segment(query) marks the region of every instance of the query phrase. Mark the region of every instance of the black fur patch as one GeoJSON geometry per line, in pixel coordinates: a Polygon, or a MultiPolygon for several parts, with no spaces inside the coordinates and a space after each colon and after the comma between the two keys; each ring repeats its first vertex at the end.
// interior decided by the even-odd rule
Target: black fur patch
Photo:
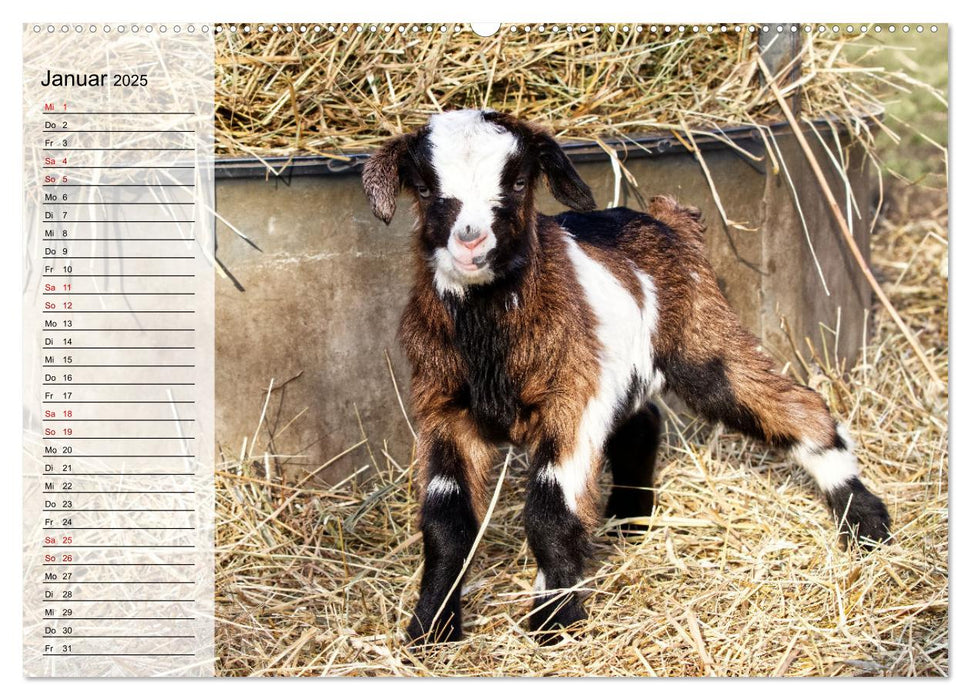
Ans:
{"type": "Polygon", "coordinates": [[[428,136],[428,128],[422,128],[414,133],[408,142],[408,148],[399,166],[399,174],[401,185],[413,192],[420,183],[434,189],[438,188],[438,179],[433,167],[431,167],[431,146],[428,136]]]}
{"type": "Polygon", "coordinates": [[[567,156],[554,138],[545,132],[535,130],[524,123],[497,112],[483,114],[483,119],[497,124],[516,136],[520,146],[520,155],[526,159],[535,162],[539,169],[545,174],[550,191],[557,200],[575,210],[582,211],[590,211],[597,207],[589,186],[582,180],[567,156]]]}
{"type": "MultiPolygon", "coordinates": [[[[638,407],[641,397],[645,394],[646,388],[646,384],[644,379],[640,377],[634,372],[628,384],[628,388],[624,397],[615,409],[612,423],[614,430],[632,415],[638,407]]],[[[653,410],[658,411],[652,404],[648,404],[653,410]]]]}
{"type": "MultiPolygon", "coordinates": [[[[628,417],[614,431],[608,440],[605,451],[608,463],[612,472],[614,485],[606,507],[606,516],[619,518],[650,516],[654,507],[653,479],[657,450],[659,445],[661,424],[659,411],[652,403],[647,408],[628,417]]],[[[626,523],[621,529],[626,532],[644,531],[646,526],[626,523]]]]}
{"type": "Polygon", "coordinates": [[[794,436],[777,436],[769,440],[755,415],[738,401],[727,377],[722,359],[716,358],[703,363],[690,363],[675,357],[657,357],[656,365],[666,379],[668,387],[674,391],[694,410],[710,420],[721,421],[727,426],[779,448],[789,448],[797,442],[794,436]]]}
{"type": "MultiPolygon", "coordinates": [[[[584,563],[591,551],[589,539],[578,517],[568,509],[561,487],[555,481],[539,476],[540,471],[555,460],[555,447],[548,441],[544,441],[533,456],[524,512],[527,539],[536,559],[538,567],[545,576],[545,589],[565,589],[574,586],[582,576],[584,563]]],[[[530,629],[549,633],[538,636],[541,643],[550,643],[556,640],[555,630],[566,627],[587,617],[576,592],[562,594],[541,595],[536,598],[530,620],[530,629]]]]}
{"type": "Polygon", "coordinates": [[[615,245],[627,226],[634,221],[649,221],[653,223],[658,223],[647,215],[624,207],[618,207],[594,212],[579,212],[569,211],[560,213],[553,217],[557,224],[573,234],[576,239],[584,241],[600,247],[611,247],[615,245]]]}
{"type": "Polygon", "coordinates": [[[462,638],[461,581],[449,596],[449,591],[459,574],[477,533],[478,524],[462,477],[462,465],[453,446],[440,441],[434,444],[431,451],[431,473],[455,478],[461,489],[438,494],[433,498],[427,498],[422,507],[422,529],[424,553],[424,568],[421,581],[419,600],[407,631],[409,638],[421,644],[458,640],[462,638]],[[442,606],[442,612],[435,618],[442,606]]]}
{"type": "Polygon", "coordinates": [[[424,206],[425,226],[421,229],[419,238],[425,257],[431,260],[436,250],[447,245],[452,227],[460,212],[461,204],[456,198],[431,198],[424,206]]]}
{"type": "Polygon", "coordinates": [[[848,446],[844,440],[839,434],[839,433],[834,431],[834,436],[832,448],[835,449],[844,451],[848,450],[848,446]]]}
{"type": "Polygon", "coordinates": [[[505,306],[508,295],[514,292],[503,284],[498,287],[468,287],[464,300],[447,294],[446,301],[455,325],[455,343],[467,366],[467,382],[456,402],[469,409],[477,426],[484,436],[495,441],[507,441],[510,428],[522,409],[519,388],[514,385],[506,369],[509,344],[509,332],[504,322],[507,312],[505,306]]]}
{"type": "Polygon", "coordinates": [[[540,166],[546,177],[550,191],[559,202],[577,211],[591,211],[596,209],[596,203],[589,187],[581,178],[562,149],[553,138],[546,134],[539,134],[533,139],[537,149],[540,166]]]}
{"type": "Polygon", "coordinates": [[[867,489],[858,478],[854,477],[825,495],[827,502],[838,522],[841,536],[855,540],[864,548],[871,548],[874,543],[885,541],[891,537],[890,530],[891,524],[889,514],[882,500],[867,489]]]}
{"type": "Polygon", "coordinates": [[[568,231],[577,239],[601,248],[614,248],[626,236],[651,237],[660,249],[667,250],[674,246],[680,245],[680,239],[667,224],[647,214],[624,207],[618,207],[592,212],[563,212],[553,217],[558,224],[568,231]],[[630,226],[634,222],[640,226],[630,226]]]}

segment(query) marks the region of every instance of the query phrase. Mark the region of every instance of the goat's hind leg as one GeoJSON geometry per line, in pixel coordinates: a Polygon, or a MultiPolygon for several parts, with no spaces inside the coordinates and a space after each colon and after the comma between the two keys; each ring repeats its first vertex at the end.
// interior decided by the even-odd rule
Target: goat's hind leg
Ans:
{"type": "Polygon", "coordinates": [[[796,462],[812,475],[823,492],[828,505],[839,523],[840,534],[852,538],[868,549],[875,543],[887,540],[891,537],[889,514],[882,500],[866,488],[860,479],[852,441],[842,424],[834,424],[836,435],[830,446],[824,446],[812,439],[803,439],[792,448],[791,453],[796,462]]]}
{"type": "MultiPolygon", "coordinates": [[[[649,405],[627,417],[614,431],[607,442],[605,454],[613,476],[613,486],[604,512],[608,518],[621,519],[647,517],[652,514],[655,503],[653,485],[653,477],[660,438],[661,420],[660,413],[654,404],[649,405]]],[[[610,534],[644,532],[648,525],[637,523],[624,523],[610,534]]]]}
{"type": "Polygon", "coordinates": [[[890,518],[884,503],[861,483],[852,443],[845,429],[834,420],[822,399],[815,391],[796,384],[775,372],[769,359],[756,348],[754,340],[746,336],[730,351],[723,347],[720,354],[698,361],[680,359],[669,363],[666,374],[669,385],[695,410],[711,420],[716,420],[777,447],[787,448],[795,461],[814,478],[839,524],[841,536],[850,536],[865,547],[890,538],[890,518]]]}

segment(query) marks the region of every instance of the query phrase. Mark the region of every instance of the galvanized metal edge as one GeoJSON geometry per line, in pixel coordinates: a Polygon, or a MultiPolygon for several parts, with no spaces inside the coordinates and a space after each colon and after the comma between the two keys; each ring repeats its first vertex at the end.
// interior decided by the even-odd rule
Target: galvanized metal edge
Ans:
{"type": "MultiPolygon", "coordinates": [[[[334,176],[359,174],[371,152],[361,151],[343,154],[339,157],[312,155],[269,157],[254,157],[217,158],[215,164],[215,179],[263,179],[305,176],[334,176]]],[[[704,152],[731,148],[746,162],[758,170],[763,171],[764,141],[758,130],[768,129],[778,136],[792,131],[785,121],[758,126],[748,125],[730,127],[722,130],[692,133],[693,140],[698,149],[704,152]]],[[[692,150],[688,143],[668,132],[606,139],[602,143],[615,152],[622,161],[640,158],[653,158],[688,153],[692,150]]],[[[600,144],[590,141],[565,141],[561,145],[571,160],[575,163],[608,161],[610,157],[600,144]]],[[[882,112],[849,115],[820,117],[811,122],[818,126],[834,126],[841,131],[848,131],[849,123],[855,121],[872,122],[881,118],[882,112]]]]}

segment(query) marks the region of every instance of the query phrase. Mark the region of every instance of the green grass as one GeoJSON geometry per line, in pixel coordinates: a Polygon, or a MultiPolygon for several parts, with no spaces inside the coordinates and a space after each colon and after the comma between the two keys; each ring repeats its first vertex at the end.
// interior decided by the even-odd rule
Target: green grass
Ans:
{"type": "Polygon", "coordinates": [[[934,187],[946,187],[947,167],[945,150],[948,144],[948,107],[939,97],[948,98],[948,31],[946,25],[940,25],[935,34],[926,29],[923,33],[871,34],[868,39],[859,43],[853,50],[867,50],[867,55],[861,61],[870,65],[880,65],[892,72],[903,72],[916,81],[939,91],[940,95],[920,86],[910,85],[903,89],[885,91],[886,125],[901,138],[898,144],[884,134],[877,140],[878,149],[886,171],[903,177],[910,181],[934,187]]]}

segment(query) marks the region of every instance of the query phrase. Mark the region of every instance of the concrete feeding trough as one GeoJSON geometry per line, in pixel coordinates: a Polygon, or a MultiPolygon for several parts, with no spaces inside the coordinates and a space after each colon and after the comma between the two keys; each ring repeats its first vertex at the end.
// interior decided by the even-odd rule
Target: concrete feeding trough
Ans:
{"type": "MultiPolygon", "coordinates": [[[[395,339],[399,316],[408,296],[412,276],[411,217],[405,205],[388,228],[372,216],[359,180],[366,153],[340,160],[309,157],[278,159],[229,159],[217,161],[217,257],[229,276],[216,280],[216,438],[227,456],[237,456],[245,439],[250,441],[267,405],[259,431],[275,456],[271,469],[296,475],[319,469],[320,478],[333,482],[372,462],[385,463],[382,450],[403,465],[411,458],[412,436],[405,414],[409,370],[395,339]]],[[[715,137],[694,139],[731,226],[725,226],[706,174],[686,145],[671,136],[651,136],[607,143],[639,185],[637,190],[618,178],[617,166],[602,148],[586,143],[563,144],[602,208],[616,198],[619,205],[643,210],[640,198],[666,193],[703,210],[708,226],[706,241],[721,287],[747,326],[779,362],[796,362],[798,353],[808,356],[806,337],[851,361],[862,346],[871,293],[834,220],[805,157],[787,125],[730,129],[715,137]],[[766,144],[774,144],[776,159],[765,154],[766,144]]],[[[868,252],[873,187],[865,151],[834,122],[820,122],[810,140],[865,256],[868,252]],[[842,159],[842,173],[830,158],[842,159]]],[[[555,214],[563,208],[545,192],[538,210],[555,214]]]]}

